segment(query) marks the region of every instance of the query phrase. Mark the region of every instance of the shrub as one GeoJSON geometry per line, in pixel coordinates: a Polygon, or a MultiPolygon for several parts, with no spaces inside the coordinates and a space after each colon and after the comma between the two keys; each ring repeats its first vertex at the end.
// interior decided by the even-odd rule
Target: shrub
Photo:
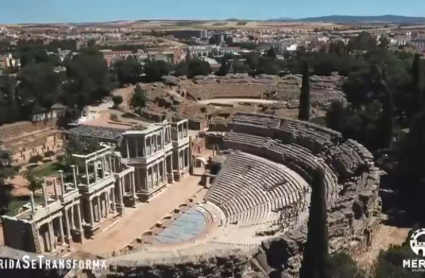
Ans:
{"type": "Polygon", "coordinates": [[[111,114],[110,116],[110,120],[113,121],[119,121],[118,118],[119,117],[115,114],[111,114]]]}
{"type": "Polygon", "coordinates": [[[56,160],[60,162],[61,163],[63,161],[64,157],[64,155],[57,155],[56,158],[56,160]]]}
{"type": "Polygon", "coordinates": [[[114,101],[114,106],[117,107],[123,102],[123,100],[122,96],[118,95],[114,95],[112,98],[113,103],[114,101]]]}
{"type": "Polygon", "coordinates": [[[47,150],[44,154],[45,157],[51,157],[55,155],[55,152],[50,150],[48,152],[47,150]]]}
{"type": "Polygon", "coordinates": [[[43,160],[43,156],[39,155],[36,155],[31,157],[30,156],[29,163],[37,163],[43,160]]]}

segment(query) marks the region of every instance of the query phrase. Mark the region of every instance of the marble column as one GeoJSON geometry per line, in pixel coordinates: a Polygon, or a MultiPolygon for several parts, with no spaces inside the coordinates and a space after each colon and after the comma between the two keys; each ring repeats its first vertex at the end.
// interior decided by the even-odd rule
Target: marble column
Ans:
{"type": "Polygon", "coordinates": [[[65,195],[66,191],[65,190],[65,186],[63,174],[63,170],[59,170],[58,172],[60,173],[60,179],[61,185],[62,195],[65,195]]]}
{"type": "Polygon", "coordinates": [[[162,169],[163,167],[162,176],[162,180],[163,184],[166,184],[167,182],[166,183],[167,179],[167,175],[166,162],[166,158],[164,158],[162,162],[162,169]]]}
{"type": "Polygon", "coordinates": [[[98,221],[100,224],[102,217],[101,201],[100,195],[98,195],[97,197],[96,195],[97,203],[97,207],[98,221]]]}
{"type": "Polygon", "coordinates": [[[74,229],[75,229],[75,225],[74,210],[74,205],[73,203],[70,209],[71,209],[71,228],[74,229]]]}
{"type": "Polygon", "coordinates": [[[74,187],[77,188],[77,180],[76,173],[76,169],[75,165],[71,165],[73,174],[73,179],[74,187]]]}
{"type": "Polygon", "coordinates": [[[115,188],[112,188],[111,192],[112,196],[112,210],[115,214],[116,212],[116,207],[115,192],[115,188]]]}
{"type": "Polygon", "coordinates": [[[146,158],[148,155],[147,146],[146,142],[146,138],[144,138],[143,142],[144,140],[144,152],[146,158]]]}
{"type": "Polygon", "coordinates": [[[112,175],[113,169],[114,169],[116,168],[113,168],[112,161],[112,155],[109,155],[109,174],[112,175]]]}
{"type": "Polygon", "coordinates": [[[110,217],[109,216],[110,211],[111,207],[110,202],[110,189],[107,189],[106,193],[105,191],[106,207],[106,218],[110,217]]]}
{"type": "Polygon", "coordinates": [[[54,234],[52,222],[48,222],[48,232],[49,236],[50,250],[48,251],[52,252],[55,249],[54,244],[54,236],[55,236],[54,234]]]}
{"type": "Polygon", "coordinates": [[[63,226],[62,216],[60,216],[59,219],[59,225],[60,239],[62,244],[66,243],[65,242],[65,240],[63,226]]]}
{"type": "Polygon", "coordinates": [[[54,196],[55,194],[54,199],[57,200],[58,200],[57,186],[56,182],[56,178],[54,178],[52,182],[53,183],[54,191],[54,196]]]}
{"type": "Polygon", "coordinates": [[[173,171],[174,173],[173,162],[173,153],[171,153],[170,157],[169,155],[170,161],[170,168],[171,174],[170,172],[171,176],[171,183],[175,182],[174,181],[174,175],[173,171]]]}
{"type": "Polygon", "coordinates": [[[130,175],[130,179],[132,191],[132,195],[134,202],[133,206],[135,207],[136,205],[137,200],[136,189],[135,179],[134,172],[131,172],[130,175]]]}
{"type": "Polygon", "coordinates": [[[85,162],[85,166],[86,176],[86,180],[88,186],[90,184],[89,175],[88,166],[88,162],[85,162]]]}
{"type": "Polygon", "coordinates": [[[89,207],[90,221],[90,225],[93,226],[94,224],[93,206],[92,199],[89,199],[89,207]]]}
{"type": "Polygon", "coordinates": [[[106,160],[104,155],[102,158],[102,178],[105,178],[106,174],[105,176],[106,166],[106,160]]]}
{"type": "Polygon", "coordinates": [[[177,162],[177,166],[176,164],[177,168],[176,168],[178,173],[180,173],[180,152],[178,149],[176,154],[177,156],[177,160],[176,158],[177,162]]]}
{"type": "Polygon", "coordinates": [[[127,154],[127,158],[130,158],[129,146],[128,142],[128,138],[126,138],[125,142],[126,140],[126,148],[127,154]]]}
{"type": "Polygon", "coordinates": [[[82,226],[83,222],[83,221],[81,213],[81,207],[80,209],[81,203],[80,203],[78,204],[77,205],[78,224],[78,228],[80,232],[81,240],[82,243],[84,239],[84,235],[83,224],[82,226]]]}
{"type": "Polygon", "coordinates": [[[66,237],[67,237],[70,242],[71,240],[71,231],[70,226],[68,213],[68,209],[65,207],[64,211],[64,215],[66,228],[66,237]]]}
{"type": "Polygon", "coordinates": [[[118,186],[118,199],[121,211],[122,214],[124,210],[123,196],[123,192],[121,178],[119,178],[118,181],[119,181],[118,186]]]}

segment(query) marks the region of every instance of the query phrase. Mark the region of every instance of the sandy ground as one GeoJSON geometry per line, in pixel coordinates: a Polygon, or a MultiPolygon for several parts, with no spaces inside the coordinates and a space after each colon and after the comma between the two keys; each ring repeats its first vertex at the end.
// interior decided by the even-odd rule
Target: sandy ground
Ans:
{"type": "Polygon", "coordinates": [[[129,244],[146,231],[160,219],[168,214],[195,193],[203,189],[198,183],[201,177],[191,176],[187,176],[182,181],[174,183],[148,203],[141,203],[135,208],[126,208],[124,217],[118,218],[118,222],[113,226],[96,235],[94,239],[87,240],[82,244],[74,244],[72,251],[75,252],[81,251],[101,255],[111,254],[112,252],[120,250],[129,244]]]}
{"type": "Polygon", "coordinates": [[[279,102],[275,100],[257,99],[251,99],[233,98],[235,99],[230,98],[226,98],[220,99],[221,98],[217,98],[215,99],[211,99],[203,100],[196,102],[199,104],[207,104],[212,103],[223,104],[240,103],[244,103],[263,104],[271,104],[279,102]]]}
{"type": "Polygon", "coordinates": [[[365,252],[355,256],[355,260],[359,263],[359,265],[367,271],[371,271],[374,264],[380,252],[388,249],[392,245],[401,245],[405,240],[407,236],[410,229],[406,228],[396,228],[398,227],[384,225],[382,224],[376,233],[376,235],[373,239],[371,247],[365,252]]]}

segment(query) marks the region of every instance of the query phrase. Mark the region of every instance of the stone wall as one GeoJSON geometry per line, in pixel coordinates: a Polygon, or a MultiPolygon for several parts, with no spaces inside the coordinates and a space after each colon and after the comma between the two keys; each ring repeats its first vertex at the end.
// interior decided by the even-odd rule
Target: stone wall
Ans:
{"type": "Polygon", "coordinates": [[[165,277],[200,278],[198,277],[221,278],[242,278],[244,273],[249,271],[252,254],[243,252],[237,249],[235,249],[217,251],[212,254],[207,253],[200,256],[191,256],[169,258],[165,257],[146,261],[142,260],[138,261],[113,261],[109,263],[110,267],[106,273],[107,277],[123,277],[123,274],[128,275],[132,274],[131,277],[161,278],[165,277]]]}
{"type": "Polygon", "coordinates": [[[207,120],[205,119],[189,119],[188,122],[188,128],[192,130],[203,130],[207,128],[208,126],[207,120]]]}
{"type": "Polygon", "coordinates": [[[36,239],[38,242],[38,238],[34,238],[34,235],[31,222],[26,221],[22,221],[12,217],[3,216],[2,219],[3,233],[4,241],[5,245],[16,249],[31,252],[37,252],[37,245],[35,241],[36,239]]]}
{"type": "Polygon", "coordinates": [[[0,126],[0,141],[4,142],[13,138],[16,138],[20,136],[25,133],[28,133],[43,129],[44,128],[52,127],[56,127],[56,121],[30,122],[26,121],[24,122],[19,122],[11,124],[0,126]]]}

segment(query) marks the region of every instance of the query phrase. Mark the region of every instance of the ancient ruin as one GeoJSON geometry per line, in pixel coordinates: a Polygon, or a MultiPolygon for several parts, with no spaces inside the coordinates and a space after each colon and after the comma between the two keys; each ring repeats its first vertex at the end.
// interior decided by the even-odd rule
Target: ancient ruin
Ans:
{"type": "Polygon", "coordinates": [[[99,195],[91,205],[82,205],[83,209],[77,209],[76,230],[71,223],[73,236],[93,230],[92,218],[101,220],[103,216],[126,205],[132,206],[137,201],[149,200],[156,190],[161,190],[165,184],[181,177],[198,165],[205,165],[205,172],[201,179],[205,187],[203,191],[188,197],[187,201],[172,210],[149,229],[135,238],[129,238],[127,247],[104,256],[110,266],[103,274],[112,277],[131,275],[138,277],[167,277],[172,274],[176,277],[246,277],[267,277],[276,273],[296,278],[301,265],[301,255],[306,238],[312,174],[317,168],[324,168],[327,198],[330,253],[341,250],[353,253],[362,251],[370,242],[381,211],[381,201],[378,196],[379,180],[379,168],[375,167],[371,153],[356,141],[343,138],[340,133],[315,124],[266,114],[235,113],[223,128],[224,133],[207,135],[217,153],[213,163],[193,155],[187,133],[188,125],[186,121],[153,125],[146,129],[133,128],[124,132],[121,147],[113,152],[114,161],[108,163],[112,148],[107,146],[97,154],[81,157],[83,171],[75,172],[69,191],[63,181],[59,182],[65,190],[54,200],[47,200],[44,206],[38,208],[34,206],[15,218],[4,217],[6,245],[34,252],[50,251],[35,246],[52,242],[50,236],[60,241],[69,234],[61,231],[61,227],[68,227],[66,207],[68,194],[74,194],[73,200],[80,199],[80,203],[90,203],[92,188],[97,188],[93,196],[99,195]],[[19,239],[11,231],[18,226],[28,232],[19,239]],[[48,240],[40,240],[46,233],[48,240]],[[117,192],[115,199],[112,193],[117,192]]]}

